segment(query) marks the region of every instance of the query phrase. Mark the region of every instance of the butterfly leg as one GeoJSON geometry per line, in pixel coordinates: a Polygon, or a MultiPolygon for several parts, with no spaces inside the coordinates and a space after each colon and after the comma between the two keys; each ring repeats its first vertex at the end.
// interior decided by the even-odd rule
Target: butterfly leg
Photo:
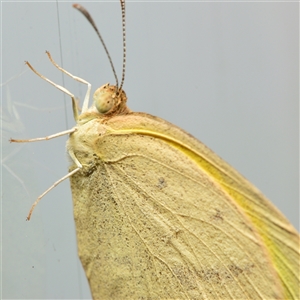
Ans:
{"type": "Polygon", "coordinates": [[[20,139],[10,139],[10,142],[23,143],[28,142],[32,142],[48,140],[61,136],[65,135],[70,134],[76,131],[77,129],[75,126],[74,128],[64,131],[51,135],[44,137],[29,139],[24,139],[26,140],[20,139]]]}
{"type": "Polygon", "coordinates": [[[78,108],[76,100],[74,95],[69,91],[65,88],[53,82],[35,70],[27,60],[26,62],[25,62],[32,71],[40,77],[58,89],[70,96],[72,100],[73,114],[75,120],[77,123],[78,117],[78,108]]]}
{"type": "Polygon", "coordinates": [[[72,149],[68,149],[68,152],[70,156],[74,162],[77,166],[78,168],[82,168],[82,164],[80,163],[75,155],[75,154],[72,149]]]}
{"type": "Polygon", "coordinates": [[[51,55],[50,52],[46,51],[47,56],[48,54],[49,59],[53,65],[61,71],[75,80],[82,83],[87,84],[88,88],[84,99],[82,108],[82,112],[85,112],[88,108],[89,101],[91,89],[91,84],[83,79],[79,77],[73,75],[67,71],[65,70],[61,67],[53,60],[51,55]]]}
{"type": "Polygon", "coordinates": [[[51,186],[43,193],[41,194],[33,204],[26,219],[28,221],[30,220],[32,213],[35,207],[42,198],[49,192],[59,184],[63,181],[71,176],[80,170],[82,168],[77,167],[77,168],[70,172],[66,175],[57,181],[51,186]]]}
{"type": "Polygon", "coordinates": [[[52,185],[43,193],[39,196],[33,204],[26,219],[28,221],[30,220],[32,213],[35,207],[44,196],[59,184],[66,179],[70,177],[81,169],[82,167],[81,163],[79,162],[74,153],[72,150],[69,150],[69,154],[77,166],[74,170],[70,172],[66,175],[57,181],[52,185]]]}

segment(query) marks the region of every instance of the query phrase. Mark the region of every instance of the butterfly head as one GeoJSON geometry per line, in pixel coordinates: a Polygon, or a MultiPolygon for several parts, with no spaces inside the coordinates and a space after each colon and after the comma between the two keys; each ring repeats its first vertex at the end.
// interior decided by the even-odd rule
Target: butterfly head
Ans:
{"type": "Polygon", "coordinates": [[[100,114],[108,115],[123,114],[128,113],[129,111],[126,104],[127,98],[125,93],[122,89],[120,90],[117,86],[113,86],[108,83],[102,86],[96,90],[93,96],[94,104],[100,114]]]}

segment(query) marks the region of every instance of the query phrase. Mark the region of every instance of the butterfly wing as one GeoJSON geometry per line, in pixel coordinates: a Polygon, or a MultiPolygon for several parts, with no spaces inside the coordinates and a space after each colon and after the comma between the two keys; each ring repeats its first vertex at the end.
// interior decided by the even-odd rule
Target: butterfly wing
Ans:
{"type": "Polygon", "coordinates": [[[85,165],[82,171],[72,176],[71,180],[79,255],[89,281],[94,299],[110,298],[135,299],[139,298],[194,299],[282,299],[284,294],[297,295],[297,264],[299,260],[297,249],[298,234],[280,213],[246,180],[200,142],[173,125],[153,116],[137,113],[124,116],[117,116],[103,122],[97,119],[88,122],[70,137],[69,143],[79,161],[85,165]]]}

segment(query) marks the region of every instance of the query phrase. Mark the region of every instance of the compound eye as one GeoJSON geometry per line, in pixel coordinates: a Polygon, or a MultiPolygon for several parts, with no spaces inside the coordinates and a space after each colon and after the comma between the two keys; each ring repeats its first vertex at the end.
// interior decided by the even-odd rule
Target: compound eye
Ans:
{"type": "Polygon", "coordinates": [[[107,84],[101,87],[96,90],[93,96],[94,102],[97,109],[100,113],[104,114],[110,111],[113,107],[115,103],[116,96],[115,92],[108,88],[110,86],[107,84]]]}
{"type": "Polygon", "coordinates": [[[104,114],[110,111],[114,104],[114,99],[109,95],[101,95],[103,96],[95,101],[95,105],[97,109],[99,112],[104,114]]]}

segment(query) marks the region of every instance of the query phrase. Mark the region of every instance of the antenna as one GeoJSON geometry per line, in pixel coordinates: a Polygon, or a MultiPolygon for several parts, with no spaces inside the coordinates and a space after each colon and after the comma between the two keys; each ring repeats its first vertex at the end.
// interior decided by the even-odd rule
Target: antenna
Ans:
{"type": "Polygon", "coordinates": [[[125,19],[125,0],[120,0],[121,5],[122,19],[122,24],[123,42],[123,58],[122,75],[121,84],[119,89],[121,92],[122,87],[124,83],[125,78],[125,74],[126,56],[126,36],[125,19]]]}
{"type": "Polygon", "coordinates": [[[86,18],[90,23],[96,32],[103,46],[108,58],[111,65],[116,82],[116,85],[119,91],[121,90],[125,79],[125,73],[126,53],[126,41],[125,20],[125,0],[120,0],[121,5],[122,17],[122,23],[123,43],[123,57],[122,76],[120,88],[119,85],[118,80],[114,66],[110,55],[102,37],[94,21],[88,11],[82,6],[78,4],[73,4],[73,7],[80,11],[86,18]]]}

